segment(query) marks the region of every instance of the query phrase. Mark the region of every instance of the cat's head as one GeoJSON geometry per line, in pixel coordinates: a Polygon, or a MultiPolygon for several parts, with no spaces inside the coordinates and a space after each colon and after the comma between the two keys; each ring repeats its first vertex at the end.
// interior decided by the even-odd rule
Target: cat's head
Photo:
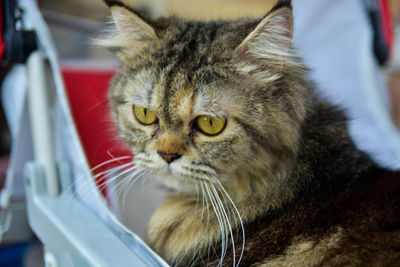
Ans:
{"type": "Polygon", "coordinates": [[[300,143],[301,127],[306,113],[307,91],[305,72],[291,46],[291,39],[293,28],[290,1],[280,1],[267,15],[260,19],[244,19],[236,21],[200,22],[185,21],[177,18],[148,19],[119,4],[110,4],[114,27],[101,43],[115,51],[123,66],[113,81],[111,91],[111,106],[118,124],[120,133],[133,150],[137,167],[144,169],[158,177],[171,187],[181,192],[194,193],[200,181],[215,183],[216,179],[232,192],[246,194],[250,188],[254,193],[258,188],[283,184],[295,161],[300,143]]]}

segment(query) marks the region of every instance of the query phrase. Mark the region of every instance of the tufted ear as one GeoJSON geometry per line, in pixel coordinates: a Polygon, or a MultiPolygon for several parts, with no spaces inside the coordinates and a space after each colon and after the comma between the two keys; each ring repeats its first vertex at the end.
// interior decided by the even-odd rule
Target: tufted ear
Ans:
{"type": "Polygon", "coordinates": [[[111,27],[107,29],[106,34],[95,41],[98,45],[106,47],[112,50],[116,51],[117,55],[123,56],[136,54],[139,52],[152,41],[157,40],[157,35],[154,28],[147,22],[148,20],[127,7],[117,2],[106,1],[110,8],[112,18],[111,27]]]}
{"type": "Polygon", "coordinates": [[[140,41],[144,40],[148,40],[155,39],[156,35],[155,30],[140,17],[132,11],[131,11],[124,7],[118,6],[111,6],[111,13],[116,26],[120,34],[127,38],[140,41]]]}
{"type": "Polygon", "coordinates": [[[265,16],[257,26],[244,40],[237,49],[242,59],[251,63],[266,66],[270,68],[278,67],[281,68],[286,59],[291,56],[290,49],[292,41],[293,27],[292,11],[290,1],[279,1],[277,5],[265,16]]]}

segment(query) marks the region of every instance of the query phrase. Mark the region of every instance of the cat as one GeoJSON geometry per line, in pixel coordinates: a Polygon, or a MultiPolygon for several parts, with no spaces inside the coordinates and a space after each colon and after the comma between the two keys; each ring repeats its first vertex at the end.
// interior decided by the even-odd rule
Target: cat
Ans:
{"type": "Polygon", "coordinates": [[[340,266],[389,266],[400,265],[400,173],[379,168],[364,152],[357,149],[349,135],[346,116],[341,110],[315,95],[313,82],[308,80],[308,70],[292,46],[293,23],[291,1],[280,0],[262,19],[243,19],[232,21],[194,22],[174,17],[151,19],[116,1],[107,1],[115,25],[98,43],[113,50],[122,63],[121,69],[113,79],[110,91],[110,105],[120,134],[133,151],[137,168],[151,174],[169,188],[172,193],[156,210],[149,223],[148,234],[150,246],[173,266],[340,266]]]}

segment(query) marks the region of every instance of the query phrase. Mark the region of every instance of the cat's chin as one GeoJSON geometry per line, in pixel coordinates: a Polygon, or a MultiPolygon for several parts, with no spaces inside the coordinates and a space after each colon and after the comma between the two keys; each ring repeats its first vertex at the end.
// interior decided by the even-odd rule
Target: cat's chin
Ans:
{"type": "Polygon", "coordinates": [[[192,178],[185,177],[175,172],[172,168],[168,167],[157,171],[158,172],[151,171],[152,176],[164,186],[173,192],[194,195],[196,194],[196,182],[200,181],[196,181],[192,178]]]}

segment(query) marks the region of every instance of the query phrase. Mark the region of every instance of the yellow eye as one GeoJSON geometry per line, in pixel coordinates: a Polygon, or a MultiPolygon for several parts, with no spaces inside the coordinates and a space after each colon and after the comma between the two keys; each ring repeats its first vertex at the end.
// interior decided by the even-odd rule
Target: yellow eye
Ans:
{"type": "Polygon", "coordinates": [[[213,117],[205,115],[204,115],[197,117],[196,121],[198,128],[204,133],[208,135],[216,135],[222,132],[225,127],[226,123],[226,119],[225,118],[213,117]]]}
{"type": "Polygon", "coordinates": [[[141,123],[145,125],[150,125],[156,122],[157,121],[157,117],[154,112],[144,107],[134,106],[134,114],[137,120],[141,123]]]}

